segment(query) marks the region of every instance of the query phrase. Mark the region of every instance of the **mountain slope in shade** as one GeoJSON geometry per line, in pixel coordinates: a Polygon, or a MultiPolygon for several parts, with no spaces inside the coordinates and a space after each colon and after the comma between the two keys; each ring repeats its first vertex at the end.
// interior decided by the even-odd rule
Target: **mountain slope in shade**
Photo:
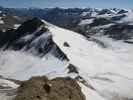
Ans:
{"type": "Polygon", "coordinates": [[[24,80],[30,78],[31,76],[47,74],[54,73],[61,71],[65,72],[64,66],[67,66],[67,62],[70,60],[67,57],[56,44],[52,39],[53,37],[51,33],[48,29],[46,25],[40,20],[36,18],[29,20],[24,23],[16,30],[10,30],[10,32],[4,32],[1,36],[0,46],[1,46],[1,58],[0,62],[2,66],[1,67],[2,69],[0,70],[1,74],[1,75],[5,76],[5,73],[8,78],[13,78],[21,80],[24,80]],[[10,65],[11,70],[8,70],[8,66],[10,65]]]}
{"type": "MultiPolygon", "coordinates": [[[[44,25],[48,30],[44,32],[44,31],[37,37],[38,30],[42,29],[42,25],[37,26],[33,32],[26,32],[24,31],[23,35],[18,36],[16,40],[6,47],[8,45],[3,45],[1,50],[0,63],[0,75],[6,78],[21,80],[28,80],[31,76],[44,75],[48,76],[49,78],[60,77],[64,77],[69,76],[76,79],[82,83],[79,83],[82,88],[82,92],[86,95],[86,100],[124,100],[133,99],[133,85],[132,87],[133,79],[133,66],[132,68],[133,62],[133,49],[132,44],[127,44],[120,40],[119,41],[115,41],[105,36],[101,37],[97,37],[96,40],[102,41],[106,46],[106,48],[101,47],[98,43],[88,39],[81,35],[75,32],[60,28],[44,21],[41,21],[46,24],[44,25]],[[20,48],[16,48],[16,43],[21,43],[18,41],[23,41],[26,43],[20,48]],[[48,41],[52,41],[53,45],[46,45],[48,41]],[[43,53],[48,49],[44,47],[53,46],[47,51],[49,52],[43,53]],[[38,48],[42,47],[42,52],[38,52],[38,48]],[[49,40],[49,36],[53,37],[49,40]],[[33,40],[31,41],[27,43],[28,40],[33,40]],[[72,65],[70,68],[70,64],[72,65]],[[32,37],[36,36],[35,38],[32,37]]],[[[18,31],[14,30],[16,31],[14,34],[18,31]]]]}

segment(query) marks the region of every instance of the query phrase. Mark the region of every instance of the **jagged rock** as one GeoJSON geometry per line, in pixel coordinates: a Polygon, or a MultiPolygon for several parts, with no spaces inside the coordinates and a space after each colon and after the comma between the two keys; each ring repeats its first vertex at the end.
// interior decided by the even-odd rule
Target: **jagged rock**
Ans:
{"type": "Polygon", "coordinates": [[[16,32],[22,35],[23,34],[29,33],[33,33],[37,28],[44,24],[41,20],[35,17],[35,18],[32,19],[24,22],[17,30],[16,32]]]}
{"type": "Polygon", "coordinates": [[[70,47],[70,45],[66,42],[64,42],[64,46],[66,47],[70,47]]]}
{"type": "Polygon", "coordinates": [[[48,80],[48,78],[44,76],[45,77],[34,77],[27,81],[22,82],[21,86],[19,87],[17,95],[15,99],[16,100],[85,100],[85,98],[81,91],[81,89],[79,85],[77,84],[76,80],[66,77],[67,78],[56,78],[52,80],[48,80]]]}
{"type": "Polygon", "coordinates": [[[72,64],[69,64],[68,69],[69,70],[68,73],[77,73],[78,74],[79,73],[77,68],[75,68],[77,67],[72,64]]]}

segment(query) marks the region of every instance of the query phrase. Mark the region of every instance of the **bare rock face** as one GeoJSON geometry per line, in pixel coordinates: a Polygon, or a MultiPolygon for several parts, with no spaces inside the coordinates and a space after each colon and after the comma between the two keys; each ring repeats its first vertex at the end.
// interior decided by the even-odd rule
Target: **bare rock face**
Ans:
{"type": "Polygon", "coordinates": [[[30,80],[22,82],[21,86],[19,87],[17,96],[16,96],[15,100],[85,100],[85,96],[82,94],[80,86],[77,84],[76,80],[74,80],[70,78],[66,77],[68,78],[56,78],[52,80],[48,80],[48,78],[44,77],[34,77],[30,79],[30,80]]]}

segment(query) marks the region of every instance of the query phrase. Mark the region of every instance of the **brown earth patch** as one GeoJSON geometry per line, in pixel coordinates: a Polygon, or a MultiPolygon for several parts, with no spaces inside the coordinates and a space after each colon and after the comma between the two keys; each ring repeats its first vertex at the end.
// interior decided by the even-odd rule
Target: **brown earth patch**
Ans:
{"type": "Polygon", "coordinates": [[[27,81],[22,82],[21,86],[18,88],[18,92],[16,97],[15,100],[85,100],[85,96],[82,94],[80,86],[77,84],[76,80],[66,77],[67,78],[56,78],[52,80],[50,80],[46,77],[44,76],[42,77],[34,77],[27,81]]]}

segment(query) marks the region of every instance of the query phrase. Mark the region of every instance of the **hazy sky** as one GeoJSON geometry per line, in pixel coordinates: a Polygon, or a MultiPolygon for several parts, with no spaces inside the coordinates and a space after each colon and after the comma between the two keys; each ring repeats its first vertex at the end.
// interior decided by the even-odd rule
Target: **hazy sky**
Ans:
{"type": "Polygon", "coordinates": [[[71,7],[89,7],[104,8],[115,8],[113,7],[120,8],[133,8],[133,0],[0,0],[0,6],[9,7],[14,7],[12,8],[17,7],[21,8],[28,7],[37,7],[42,8],[57,7],[62,7],[66,8],[71,7]]]}

